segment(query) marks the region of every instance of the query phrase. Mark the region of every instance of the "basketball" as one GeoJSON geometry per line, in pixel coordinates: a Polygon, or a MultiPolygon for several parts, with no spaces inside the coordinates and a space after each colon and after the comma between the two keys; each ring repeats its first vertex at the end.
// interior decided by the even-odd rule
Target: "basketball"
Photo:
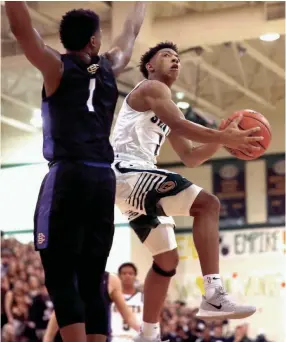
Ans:
{"type": "Polygon", "coordinates": [[[267,119],[261,114],[255,111],[248,109],[238,111],[231,115],[227,120],[224,128],[228,126],[234,119],[241,115],[243,116],[238,126],[241,130],[245,130],[260,126],[260,131],[253,134],[265,137],[262,141],[252,143],[255,146],[259,146],[261,149],[257,151],[253,151],[253,156],[248,156],[242,151],[226,147],[225,148],[228,152],[234,156],[239,159],[246,160],[252,160],[256,159],[265,153],[271,141],[272,134],[271,133],[271,127],[267,119]]]}

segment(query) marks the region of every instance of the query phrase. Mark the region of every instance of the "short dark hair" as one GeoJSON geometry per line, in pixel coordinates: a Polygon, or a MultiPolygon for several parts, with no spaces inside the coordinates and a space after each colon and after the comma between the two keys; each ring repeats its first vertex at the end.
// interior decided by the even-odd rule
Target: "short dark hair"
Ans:
{"type": "Polygon", "coordinates": [[[59,32],[61,41],[65,49],[72,51],[79,51],[83,49],[88,43],[92,35],[99,30],[100,22],[99,16],[94,12],[90,10],[79,9],[75,9],[66,13],[62,18],[60,25],[59,32]]]}
{"type": "Polygon", "coordinates": [[[126,262],[119,266],[118,270],[118,274],[120,274],[123,268],[127,267],[131,267],[134,271],[135,275],[137,276],[138,271],[137,268],[134,263],[130,262],[126,262]]]}
{"type": "Polygon", "coordinates": [[[149,49],[145,54],[141,56],[140,65],[139,63],[140,71],[146,79],[147,77],[148,79],[148,71],[146,67],[146,65],[158,51],[163,50],[161,49],[169,48],[173,50],[177,53],[178,53],[178,49],[176,45],[172,42],[171,42],[165,41],[167,42],[161,42],[159,43],[155,46],[149,49]]]}

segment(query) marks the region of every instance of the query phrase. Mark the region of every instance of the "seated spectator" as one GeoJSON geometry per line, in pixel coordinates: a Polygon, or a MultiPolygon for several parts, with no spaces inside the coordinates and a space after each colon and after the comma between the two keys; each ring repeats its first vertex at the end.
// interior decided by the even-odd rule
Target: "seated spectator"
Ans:
{"type": "Polygon", "coordinates": [[[223,336],[223,324],[221,323],[216,323],[213,328],[213,337],[216,342],[226,342],[225,338],[223,336]]]}
{"type": "Polygon", "coordinates": [[[50,299],[48,293],[44,284],[40,285],[38,294],[34,297],[31,305],[29,311],[29,318],[27,324],[27,329],[25,335],[31,339],[32,337],[37,338],[34,340],[40,341],[42,340],[50,318],[53,311],[53,304],[50,299]]]}
{"type": "Polygon", "coordinates": [[[5,297],[7,293],[9,290],[9,284],[8,279],[6,276],[2,276],[1,279],[1,330],[5,324],[9,322],[8,321],[5,309],[5,297]]]}
{"type": "Polygon", "coordinates": [[[235,328],[235,332],[233,336],[231,336],[228,340],[227,338],[227,342],[253,342],[252,340],[247,337],[248,329],[248,325],[246,324],[242,324],[244,325],[240,325],[235,328]]]}
{"type": "Polygon", "coordinates": [[[7,316],[8,322],[6,325],[9,327],[2,327],[7,331],[9,331],[9,335],[13,335],[15,340],[18,337],[22,336],[26,326],[25,323],[28,317],[28,307],[30,300],[24,290],[24,283],[20,280],[16,280],[12,289],[7,292],[5,296],[5,312],[7,316]]]}
{"type": "Polygon", "coordinates": [[[37,297],[40,292],[40,281],[38,277],[34,275],[33,275],[31,276],[30,276],[28,281],[29,287],[29,294],[31,298],[37,297]]]}

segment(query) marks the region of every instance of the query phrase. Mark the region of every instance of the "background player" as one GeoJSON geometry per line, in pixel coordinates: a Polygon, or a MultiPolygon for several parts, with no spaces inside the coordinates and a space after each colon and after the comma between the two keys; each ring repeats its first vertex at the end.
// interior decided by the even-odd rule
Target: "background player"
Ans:
{"type": "MultiPolygon", "coordinates": [[[[137,268],[132,262],[128,262],[121,265],[118,270],[118,275],[121,281],[123,295],[125,299],[127,305],[136,317],[138,322],[142,323],[143,313],[143,293],[137,289],[135,285],[136,281],[137,273],[137,268]]],[[[117,306],[113,304],[112,307],[112,321],[111,319],[112,327],[112,342],[120,342],[132,340],[132,338],[136,336],[136,332],[118,311],[117,306]]]]}
{"type": "MultiPolygon", "coordinates": [[[[113,321],[113,315],[111,311],[111,306],[116,307],[116,311],[123,321],[124,320],[133,331],[139,331],[140,325],[135,313],[133,313],[126,303],[124,296],[120,279],[116,275],[105,272],[102,282],[102,289],[105,301],[109,315],[108,330],[108,335],[107,342],[111,340],[111,325],[113,321]]],[[[55,339],[56,335],[58,331],[58,326],[56,318],[55,313],[53,312],[46,331],[43,342],[53,342],[53,341],[57,342],[61,341],[60,336],[55,339]]]]}
{"type": "Polygon", "coordinates": [[[251,137],[259,128],[242,131],[238,129],[239,118],[222,131],[206,128],[186,120],[183,114],[172,101],[170,88],[179,75],[180,63],[177,48],[173,43],[160,43],[142,56],[140,69],[146,79],[137,85],[126,98],[119,113],[113,134],[113,142],[116,159],[114,165],[117,181],[116,201],[123,214],[128,216],[130,224],[144,244],[148,247],[154,258],[153,264],[146,278],[144,288],[144,309],[142,335],[134,340],[139,341],[158,341],[160,312],[166,295],[171,277],[175,275],[178,262],[177,246],[174,231],[174,220],[169,216],[194,216],[193,228],[194,240],[199,257],[205,284],[206,295],[201,304],[198,316],[205,319],[247,317],[255,312],[255,307],[235,305],[224,291],[219,273],[219,241],[218,228],[220,205],[216,197],[179,175],[165,170],[158,170],[154,164],[167,135],[172,146],[186,166],[193,167],[199,165],[208,159],[223,145],[242,150],[250,154],[252,150],[257,148],[250,146],[251,142],[262,140],[262,137],[251,137]],[[192,147],[191,140],[205,144],[196,148],[192,147]]]}
{"type": "Polygon", "coordinates": [[[109,51],[104,55],[98,55],[101,44],[100,20],[95,12],[88,10],[72,10],[64,15],[60,24],[60,38],[66,50],[66,54],[61,54],[45,45],[38,33],[34,30],[27,6],[24,2],[5,2],[7,14],[12,32],[20,44],[27,58],[43,74],[44,84],[42,95],[42,110],[44,143],[43,150],[44,157],[50,162],[50,169],[42,184],[35,213],[35,247],[39,250],[45,273],[45,282],[54,305],[62,337],[65,342],[84,341],[94,341],[97,334],[101,335],[101,341],[105,340],[108,317],[100,293],[100,284],[112,243],[114,231],[115,176],[110,166],[114,157],[109,138],[118,92],[115,78],[125,67],[130,60],[134,43],[143,21],[145,10],[145,3],[137,2],[127,17],[122,33],[113,42],[109,51]],[[97,269],[91,273],[89,264],[96,265],[97,269]]]}

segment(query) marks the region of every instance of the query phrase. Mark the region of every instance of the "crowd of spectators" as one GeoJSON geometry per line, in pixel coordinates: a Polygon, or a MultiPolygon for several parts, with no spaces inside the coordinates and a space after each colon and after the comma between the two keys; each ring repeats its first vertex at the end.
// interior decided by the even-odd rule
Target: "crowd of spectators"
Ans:
{"type": "MultiPolygon", "coordinates": [[[[44,286],[44,274],[39,256],[34,250],[33,244],[23,244],[12,238],[1,238],[1,340],[4,342],[37,342],[42,341],[43,336],[53,309],[53,305],[44,286]]],[[[195,319],[196,309],[192,309],[186,306],[183,302],[178,301],[174,303],[167,303],[162,314],[161,326],[162,332],[162,339],[173,342],[271,342],[261,335],[254,339],[248,337],[248,328],[245,324],[237,326],[234,332],[229,329],[229,325],[227,321],[211,323],[207,323],[195,319]]]]}

